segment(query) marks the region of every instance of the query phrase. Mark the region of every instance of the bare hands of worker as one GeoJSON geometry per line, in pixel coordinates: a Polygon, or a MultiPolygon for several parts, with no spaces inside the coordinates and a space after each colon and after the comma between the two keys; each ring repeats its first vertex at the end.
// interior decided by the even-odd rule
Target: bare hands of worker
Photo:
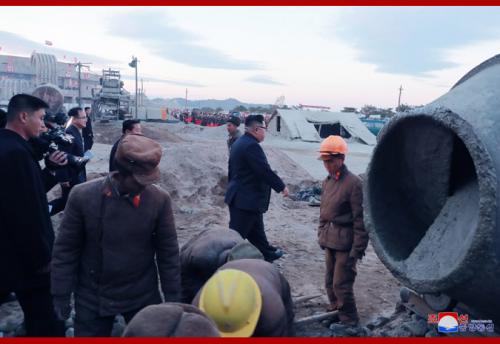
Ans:
{"type": "Polygon", "coordinates": [[[287,187],[286,186],[282,192],[283,193],[283,197],[289,197],[289,191],[287,187]]]}
{"type": "Polygon", "coordinates": [[[55,165],[61,166],[65,166],[67,163],[67,154],[61,151],[56,151],[52,153],[51,153],[48,158],[51,163],[55,165]]]}

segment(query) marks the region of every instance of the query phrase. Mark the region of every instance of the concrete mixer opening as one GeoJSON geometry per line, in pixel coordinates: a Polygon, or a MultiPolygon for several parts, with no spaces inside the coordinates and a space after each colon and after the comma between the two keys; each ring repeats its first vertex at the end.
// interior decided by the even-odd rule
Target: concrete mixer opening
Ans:
{"type": "Polygon", "coordinates": [[[422,114],[398,118],[384,131],[374,154],[369,171],[369,211],[377,244],[396,273],[404,269],[404,278],[420,285],[422,290],[430,291],[438,287],[445,288],[457,283],[457,276],[471,261],[471,254],[484,239],[480,232],[483,225],[480,201],[480,184],[474,158],[471,154],[477,153],[479,159],[477,163],[484,165],[484,158],[480,158],[476,147],[481,145],[472,133],[465,133],[462,122],[460,127],[455,126],[457,121],[464,122],[459,117],[448,112],[441,117],[422,114]]]}

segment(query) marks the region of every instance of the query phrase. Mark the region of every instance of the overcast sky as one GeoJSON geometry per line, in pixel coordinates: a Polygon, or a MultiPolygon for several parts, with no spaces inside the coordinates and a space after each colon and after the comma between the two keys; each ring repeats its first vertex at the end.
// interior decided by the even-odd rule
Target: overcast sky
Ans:
{"type": "Polygon", "coordinates": [[[186,88],[190,99],[226,98],[233,97],[246,102],[272,104],[283,94],[288,105],[305,104],[331,106],[335,111],[347,106],[360,107],[365,104],[387,107],[396,107],[399,85],[403,85],[402,102],[412,105],[426,104],[443,94],[466,72],[484,60],[500,52],[500,7],[265,7],[21,7],[3,7],[0,12],[0,54],[30,55],[32,51],[54,53],[60,61],[73,61],[75,57],[83,62],[92,62],[91,71],[98,73],[104,68],[119,68],[124,75],[127,88],[134,92],[133,69],[127,66],[133,54],[139,58],[139,74],[149,97],[184,97],[186,88]],[[45,45],[46,40],[52,42],[52,46],[45,45]]]}

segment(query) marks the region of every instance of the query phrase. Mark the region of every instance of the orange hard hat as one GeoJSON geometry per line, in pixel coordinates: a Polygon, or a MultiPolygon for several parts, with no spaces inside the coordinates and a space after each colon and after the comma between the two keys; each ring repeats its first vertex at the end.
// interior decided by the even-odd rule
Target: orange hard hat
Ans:
{"type": "Polygon", "coordinates": [[[347,154],[347,144],[345,140],[341,136],[335,135],[331,135],[322,141],[319,152],[320,156],[317,158],[320,160],[329,160],[332,155],[336,155],[340,154],[345,155],[347,154]]]}

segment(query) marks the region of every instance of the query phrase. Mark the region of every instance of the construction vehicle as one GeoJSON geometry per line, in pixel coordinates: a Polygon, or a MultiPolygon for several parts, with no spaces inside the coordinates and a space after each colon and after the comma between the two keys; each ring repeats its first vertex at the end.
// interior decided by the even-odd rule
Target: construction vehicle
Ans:
{"type": "Polygon", "coordinates": [[[93,96],[92,115],[94,119],[107,120],[122,120],[131,117],[130,110],[133,103],[129,92],[124,89],[124,84],[121,79],[120,72],[116,70],[108,69],[103,71],[100,80],[101,88],[96,91],[93,91],[93,96]]]}

